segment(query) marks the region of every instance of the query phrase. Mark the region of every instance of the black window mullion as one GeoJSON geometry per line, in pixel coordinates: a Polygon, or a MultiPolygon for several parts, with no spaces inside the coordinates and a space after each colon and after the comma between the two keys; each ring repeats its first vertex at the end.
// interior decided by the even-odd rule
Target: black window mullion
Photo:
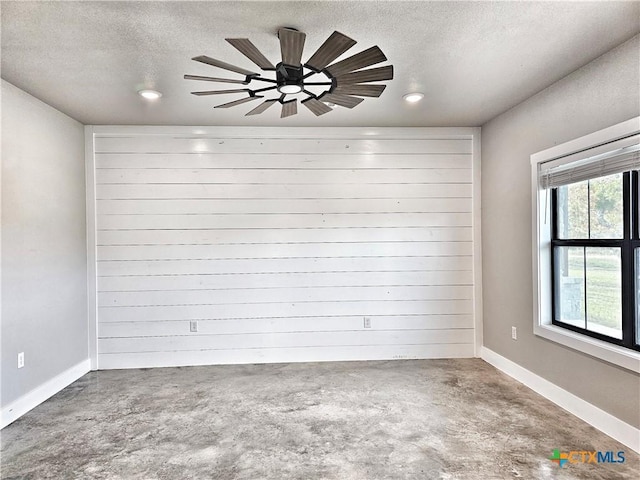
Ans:
{"type": "MultiPolygon", "coordinates": [[[[587,277],[587,273],[586,250],[586,245],[583,249],[583,274],[584,296],[584,330],[588,330],[587,326],[588,324],[588,306],[587,277]]],[[[589,215],[590,217],[590,210],[588,210],[589,215]]],[[[589,231],[589,237],[590,235],[590,229],[589,231]]]]}
{"type": "Polygon", "coordinates": [[[623,174],[623,204],[624,236],[621,254],[622,272],[622,335],[623,345],[632,349],[634,342],[634,315],[635,311],[633,298],[635,300],[634,263],[632,243],[632,221],[633,211],[632,190],[631,173],[628,172],[623,174]]]}
{"type": "Polygon", "coordinates": [[[555,246],[576,247],[608,247],[623,248],[624,240],[593,239],[581,239],[577,240],[571,239],[557,239],[552,241],[555,246]]]}
{"type": "Polygon", "coordinates": [[[551,192],[551,238],[554,240],[559,238],[558,236],[559,226],[558,224],[559,220],[559,216],[557,211],[558,205],[558,188],[553,188],[551,192]]]}
{"type": "Polygon", "coordinates": [[[556,312],[558,292],[558,286],[556,282],[556,271],[557,267],[556,262],[556,255],[554,243],[557,238],[558,228],[557,200],[558,194],[557,188],[553,188],[551,192],[550,225],[551,225],[551,276],[552,280],[551,307],[552,311],[551,315],[552,323],[556,323],[557,314],[556,312]]]}
{"type": "Polygon", "coordinates": [[[633,266],[629,269],[632,271],[631,276],[631,308],[630,312],[631,316],[629,322],[631,326],[629,335],[631,336],[631,343],[636,350],[640,350],[640,341],[638,341],[638,329],[640,326],[637,320],[640,315],[638,311],[638,301],[637,294],[639,287],[636,282],[640,276],[640,272],[636,271],[636,266],[635,255],[636,249],[640,249],[640,171],[636,170],[630,173],[631,191],[630,197],[631,203],[631,217],[630,221],[633,234],[630,250],[630,261],[633,266]]]}
{"type": "MultiPolygon", "coordinates": [[[[590,192],[590,181],[587,181],[587,228],[588,226],[587,234],[587,238],[591,239],[591,201],[590,192]]],[[[585,278],[586,276],[586,268],[585,270],[585,278]]],[[[586,257],[586,251],[585,253],[585,259],[586,257]]]]}
{"type": "Polygon", "coordinates": [[[639,183],[640,171],[632,171],[631,174],[631,198],[632,206],[631,204],[632,212],[631,221],[633,232],[634,233],[633,238],[640,241],[640,190],[639,183]]]}
{"type": "Polygon", "coordinates": [[[640,278],[640,273],[636,269],[636,263],[635,259],[636,251],[640,251],[640,239],[631,240],[630,255],[630,260],[631,282],[630,287],[631,293],[630,304],[630,313],[631,317],[629,322],[632,348],[636,350],[640,351],[640,341],[638,341],[638,328],[640,328],[640,323],[637,319],[639,314],[637,310],[639,304],[637,295],[638,295],[638,282],[640,278]]]}
{"type": "Polygon", "coordinates": [[[633,211],[634,209],[632,203],[633,203],[632,198],[631,172],[627,172],[623,174],[623,218],[624,222],[623,229],[624,234],[622,238],[626,241],[630,240],[634,237],[632,223],[633,211]]]}

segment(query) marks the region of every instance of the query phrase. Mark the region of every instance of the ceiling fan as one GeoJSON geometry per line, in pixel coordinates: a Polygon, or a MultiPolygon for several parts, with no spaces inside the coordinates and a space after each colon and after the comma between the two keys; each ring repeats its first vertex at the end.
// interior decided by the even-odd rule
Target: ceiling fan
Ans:
{"type": "Polygon", "coordinates": [[[215,106],[215,108],[228,108],[261,99],[265,100],[248,112],[246,116],[261,114],[276,103],[282,104],[281,119],[296,114],[298,98],[286,98],[300,94],[307,95],[300,103],[317,116],[333,111],[329,104],[352,108],[363,102],[363,97],[379,97],[387,86],[369,83],[393,79],[393,65],[367,69],[365,68],[388,60],[379,47],[375,46],[335,63],[330,64],[357,42],[336,30],[303,65],[302,58],[306,34],[292,28],[280,28],[277,34],[279,38],[282,60],[275,65],[268,60],[248,38],[226,38],[228,42],[262,70],[275,72],[275,78],[266,78],[255,72],[203,55],[194,57],[193,60],[242,75],[244,79],[220,78],[185,74],[184,79],[243,85],[247,86],[254,82],[263,82],[271,85],[261,88],[242,88],[222,90],[194,91],[193,95],[201,96],[243,93],[243,98],[215,106]],[[267,92],[279,93],[278,97],[264,99],[267,92]],[[312,78],[318,75],[324,75],[319,81],[312,78]]]}

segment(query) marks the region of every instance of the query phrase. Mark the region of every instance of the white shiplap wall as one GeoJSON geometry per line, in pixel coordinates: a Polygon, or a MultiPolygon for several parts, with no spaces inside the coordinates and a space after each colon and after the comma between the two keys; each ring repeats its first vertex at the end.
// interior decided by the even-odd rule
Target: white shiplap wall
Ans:
{"type": "Polygon", "coordinates": [[[94,168],[97,295],[97,354],[99,368],[294,361],[409,358],[466,357],[474,355],[473,136],[470,129],[287,129],[131,127],[89,127],[90,167],[94,168]],[[190,320],[198,320],[198,332],[190,332],[190,320]],[[364,316],[371,320],[371,328],[364,328],[364,316]]]}

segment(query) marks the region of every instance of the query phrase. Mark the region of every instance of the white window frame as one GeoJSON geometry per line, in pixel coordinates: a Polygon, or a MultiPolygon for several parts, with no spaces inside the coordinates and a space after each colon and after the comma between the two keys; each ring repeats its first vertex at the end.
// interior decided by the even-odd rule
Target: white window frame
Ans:
{"type": "Polygon", "coordinates": [[[635,372],[640,373],[640,352],[599,340],[552,324],[551,232],[550,225],[551,220],[550,201],[550,194],[539,185],[539,170],[542,163],[553,161],[557,165],[562,164],[563,157],[568,162],[572,160],[570,156],[640,132],[640,116],[531,155],[533,262],[534,313],[533,331],[536,335],[635,372]]]}

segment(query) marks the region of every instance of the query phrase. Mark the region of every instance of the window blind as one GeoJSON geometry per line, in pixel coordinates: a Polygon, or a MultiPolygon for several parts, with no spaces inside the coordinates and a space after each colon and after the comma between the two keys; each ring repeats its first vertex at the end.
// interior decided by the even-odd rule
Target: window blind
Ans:
{"type": "Polygon", "coordinates": [[[541,164],[539,170],[539,183],[542,189],[548,189],[631,170],[640,170],[640,134],[637,134],[564,157],[559,158],[541,164]]]}

